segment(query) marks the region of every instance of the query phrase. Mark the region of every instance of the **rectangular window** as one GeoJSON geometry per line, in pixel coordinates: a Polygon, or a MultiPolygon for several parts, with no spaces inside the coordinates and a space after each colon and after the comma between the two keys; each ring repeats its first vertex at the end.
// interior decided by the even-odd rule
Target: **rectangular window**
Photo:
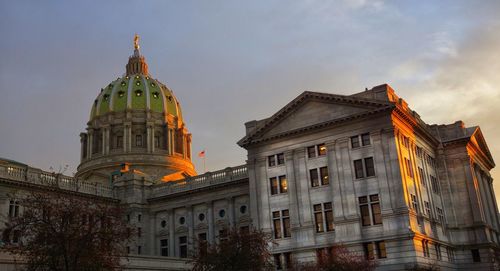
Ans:
{"type": "Polygon", "coordinates": [[[283,266],[281,260],[280,254],[275,254],[273,255],[274,261],[274,265],[275,263],[276,270],[283,270],[283,266]]]}
{"type": "Polygon", "coordinates": [[[439,185],[437,180],[435,176],[430,175],[431,184],[433,192],[437,194],[441,193],[440,192],[439,185]]]}
{"type": "Polygon", "coordinates": [[[316,146],[318,147],[317,148],[318,156],[325,156],[327,152],[327,150],[325,144],[320,144],[316,146]]]}
{"type": "Polygon", "coordinates": [[[207,233],[199,233],[198,236],[198,240],[199,242],[203,242],[207,241],[207,233]]]}
{"type": "Polygon", "coordinates": [[[277,177],[274,177],[270,178],[271,191],[271,195],[279,194],[278,193],[279,189],[278,188],[278,181],[277,177]]]}
{"type": "Polygon", "coordinates": [[[422,168],[420,167],[418,167],[419,174],[421,183],[421,185],[425,187],[426,185],[426,177],[422,168]]]}
{"type": "Polygon", "coordinates": [[[379,242],[375,242],[376,247],[377,251],[377,254],[378,258],[387,258],[387,255],[385,243],[384,241],[377,241],[379,242]]]}
{"type": "Polygon", "coordinates": [[[187,258],[187,238],[186,236],[182,236],[180,237],[179,238],[179,257],[182,258],[187,258]]]}
{"type": "Polygon", "coordinates": [[[481,262],[480,254],[478,249],[472,249],[471,252],[473,260],[473,262],[481,262]]]}
{"type": "Polygon", "coordinates": [[[328,185],[329,183],[329,179],[328,168],[326,167],[322,167],[319,169],[320,173],[321,181],[321,185],[328,185]]]}
{"type": "Polygon", "coordinates": [[[288,189],[287,180],[286,175],[282,175],[282,176],[270,178],[271,194],[271,195],[275,195],[281,193],[287,193],[288,189]]]}
{"type": "Polygon", "coordinates": [[[373,157],[369,157],[364,159],[366,171],[366,177],[370,177],[375,176],[375,170],[374,166],[373,157]]]}
{"type": "Polygon", "coordinates": [[[291,253],[289,252],[287,252],[283,254],[285,266],[286,269],[290,269],[292,266],[292,262],[291,253]]]}
{"type": "Polygon", "coordinates": [[[370,197],[364,196],[358,198],[359,201],[361,217],[363,226],[366,226],[382,224],[382,219],[379,198],[378,194],[368,196],[370,197]]]}
{"type": "Polygon", "coordinates": [[[409,177],[413,178],[414,176],[412,165],[411,161],[409,159],[405,158],[404,158],[406,168],[406,172],[409,177]]]}
{"type": "Polygon", "coordinates": [[[323,212],[321,204],[317,204],[313,206],[314,212],[315,222],[316,228],[316,232],[320,233],[325,231],[324,230],[323,213],[323,212]]]}
{"type": "Polygon", "coordinates": [[[450,247],[446,247],[447,255],[449,263],[450,262],[454,262],[454,252],[452,248],[450,247]]]}
{"type": "Polygon", "coordinates": [[[364,248],[364,252],[365,252],[366,259],[371,260],[375,258],[374,255],[374,248],[373,243],[369,242],[371,243],[365,243],[363,244],[364,248]]]}
{"type": "Polygon", "coordinates": [[[137,248],[137,254],[140,255],[142,254],[142,248],[143,247],[139,246],[137,248]]]}
{"type": "Polygon", "coordinates": [[[437,260],[442,260],[441,247],[439,244],[435,244],[435,248],[437,260]]]}
{"type": "Polygon", "coordinates": [[[136,135],[136,144],[134,144],[138,147],[142,147],[143,145],[142,135],[136,135]]]}
{"type": "Polygon", "coordinates": [[[361,136],[362,146],[366,146],[371,145],[370,138],[370,134],[368,133],[364,133],[366,134],[361,134],[361,136]]]}
{"type": "Polygon", "coordinates": [[[226,229],[221,229],[223,230],[219,230],[219,239],[222,243],[223,242],[228,240],[228,230],[226,229]]]}
{"type": "Polygon", "coordinates": [[[287,193],[288,189],[287,183],[287,179],[285,175],[281,176],[279,176],[280,189],[280,193],[287,193]]]}
{"type": "Polygon", "coordinates": [[[142,235],[142,228],[140,227],[137,228],[137,232],[139,239],[142,235]]]}
{"type": "Polygon", "coordinates": [[[287,210],[283,210],[282,213],[283,229],[284,237],[291,237],[290,224],[289,211],[287,210]]]}
{"type": "Polygon", "coordinates": [[[270,156],[268,156],[268,165],[269,167],[273,167],[276,166],[276,156],[274,155],[270,156]]]}
{"type": "Polygon", "coordinates": [[[360,143],[359,138],[358,136],[354,136],[352,137],[351,138],[351,147],[354,148],[358,148],[360,147],[360,143]]]}
{"type": "Polygon", "coordinates": [[[417,212],[418,212],[418,202],[416,196],[412,194],[410,194],[411,200],[411,208],[417,212]]]}
{"type": "Polygon", "coordinates": [[[316,150],[315,146],[311,146],[307,148],[308,158],[312,158],[316,157],[316,150]]]}
{"type": "Polygon", "coordinates": [[[9,205],[9,216],[10,218],[14,218],[19,216],[19,205],[20,207],[19,201],[14,200],[10,200],[9,205]]]}
{"type": "Polygon", "coordinates": [[[280,212],[278,211],[276,211],[272,213],[273,218],[274,234],[274,238],[277,239],[282,238],[282,230],[280,218],[280,212]]]}
{"type": "Polygon", "coordinates": [[[363,164],[361,159],[357,159],[359,160],[354,160],[354,164],[355,174],[356,179],[363,178],[364,176],[363,168],[363,164]]]}
{"type": "Polygon", "coordinates": [[[443,210],[440,208],[436,207],[436,209],[437,217],[440,223],[444,224],[445,222],[443,210]]]}
{"type": "Polygon", "coordinates": [[[130,246],[128,246],[126,247],[127,253],[128,254],[130,254],[130,246]]]}
{"type": "Polygon", "coordinates": [[[168,256],[168,239],[161,239],[160,242],[160,248],[161,256],[168,256]]]}
{"type": "Polygon", "coordinates": [[[332,207],[332,203],[330,202],[326,203],[324,203],[324,210],[326,226],[326,230],[329,231],[333,231],[334,229],[333,212],[332,207]]]}
{"type": "Polygon", "coordinates": [[[310,177],[311,185],[312,187],[316,187],[319,186],[319,178],[317,169],[312,169],[308,172],[310,172],[310,177]]]}
{"type": "Polygon", "coordinates": [[[278,155],[277,153],[277,164],[279,165],[283,165],[285,162],[284,155],[283,153],[279,153],[278,155]]]}
{"type": "Polygon", "coordinates": [[[430,217],[432,217],[430,205],[430,203],[426,201],[424,201],[424,205],[426,214],[430,217]]]}
{"type": "Polygon", "coordinates": [[[123,136],[117,136],[116,139],[116,147],[118,148],[122,148],[123,146],[123,136]]]}
{"type": "Polygon", "coordinates": [[[429,247],[428,244],[428,240],[423,240],[421,241],[422,243],[422,248],[424,256],[425,257],[430,257],[429,247]]]}

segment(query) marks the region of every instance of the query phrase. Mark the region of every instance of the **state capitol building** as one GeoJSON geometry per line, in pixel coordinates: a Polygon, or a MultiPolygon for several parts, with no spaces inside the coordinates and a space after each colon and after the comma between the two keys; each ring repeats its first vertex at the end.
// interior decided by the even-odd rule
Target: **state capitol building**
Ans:
{"type": "MultiPolygon", "coordinates": [[[[196,246],[196,240],[219,242],[229,227],[246,228],[255,227],[271,234],[277,244],[271,247],[277,270],[285,270],[291,260],[302,262],[315,260],[317,251],[341,243],[349,249],[378,262],[378,270],[400,270],[416,264],[437,266],[442,270],[491,270],[499,267],[499,214],[490,172],[495,165],[480,128],[476,126],[468,127],[461,121],[444,124],[427,124],[387,83],[349,95],[305,91],[268,118],[246,122],[246,136],[233,140],[247,151],[247,164],[198,175],[192,162],[191,135],[183,117],[180,103],[168,86],[151,76],[145,59],[136,43],[133,55],[129,57],[125,74],[102,88],[92,104],[86,130],[80,134],[81,162],[75,177],[54,174],[8,159],[0,160],[0,221],[3,225],[19,203],[9,195],[35,189],[57,188],[86,197],[112,198],[127,206],[127,219],[140,233],[128,247],[129,259],[126,270],[187,270],[186,259],[196,246]]],[[[0,270],[13,270],[11,256],[0,256],[0,270]]]]}

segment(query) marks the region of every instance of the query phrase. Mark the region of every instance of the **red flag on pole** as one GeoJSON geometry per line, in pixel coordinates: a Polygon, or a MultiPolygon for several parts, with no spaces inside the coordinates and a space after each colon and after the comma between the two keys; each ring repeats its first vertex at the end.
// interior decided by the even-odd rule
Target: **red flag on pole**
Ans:
{"type": "Polygon", "coordinates": [[[205,150],[202,151],[198,153],[198,157],[203,158],[205,157],[205,150]]]}

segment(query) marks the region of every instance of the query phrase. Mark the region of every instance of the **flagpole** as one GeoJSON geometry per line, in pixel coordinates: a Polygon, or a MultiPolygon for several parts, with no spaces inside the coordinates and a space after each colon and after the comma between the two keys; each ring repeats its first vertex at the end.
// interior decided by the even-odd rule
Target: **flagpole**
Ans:
{"type": "Polygon", "coordinates": [[[206,156],[204,156],[203,159],[204,173],[206,173],[206,156]]]}

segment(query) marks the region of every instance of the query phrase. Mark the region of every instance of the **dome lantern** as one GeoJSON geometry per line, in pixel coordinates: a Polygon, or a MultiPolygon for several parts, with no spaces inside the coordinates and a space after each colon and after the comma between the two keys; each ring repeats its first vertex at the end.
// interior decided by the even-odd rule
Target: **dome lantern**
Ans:
{"type": "Polygon", "coordinates": [[[139,43],[139,37],[136,33],[134,39],[134,53],[133,55],[129,57],[129,60],[126,66],[126,75],[131,76],[129,75],[139,74],[148,75],[148,66],[146,62],[144,56],[140,55],[139,48],[140,48],[139,43]]]}

